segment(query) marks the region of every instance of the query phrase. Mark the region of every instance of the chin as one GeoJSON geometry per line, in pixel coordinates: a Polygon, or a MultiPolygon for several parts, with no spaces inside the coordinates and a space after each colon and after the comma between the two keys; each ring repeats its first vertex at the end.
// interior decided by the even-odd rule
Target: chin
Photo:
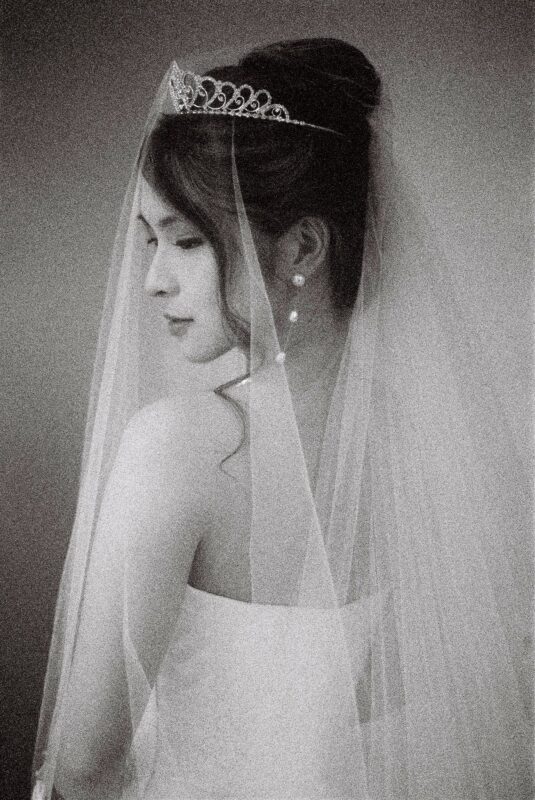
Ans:
{"type": "Polygon", "coordinates": [[[210,347],[201,347],[184,349],[183,355],[186,360],[192,364],[206,364],[216,360],[228,352],[234,347],[233,343],[227,341],[210,347]]]}

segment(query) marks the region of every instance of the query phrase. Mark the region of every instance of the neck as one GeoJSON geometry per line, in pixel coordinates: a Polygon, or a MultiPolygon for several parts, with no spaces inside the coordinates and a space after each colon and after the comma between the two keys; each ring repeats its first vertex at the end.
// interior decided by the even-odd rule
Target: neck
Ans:
{"type": "Polygon", "coordinates": [[[302,315],[297,325],[295,332],[288,342],[285,364],[290,390],[296,398],[312,393],[331,388],[336,376],[347,335],[349,322],[351,315],[347,310],[341,311],[330,307],[321,313],[302,315]]]}
{"type": "Polygon", "coordinates": [[[306,280],[304,287],[298,289],[290,288],[290,296],[273,298],[276,304],[275,323],[281,348],[285,353],[285,366],[290,389],[295,399],[307,393],[312,394],[324,387],[328,389],[333,383],[347,336],[348,327],[351,316],[351,309],[335,309],[331,302],[327,271],[322,269],[306,280]],[[298,312],[298,319],[294,324],[288,321],[289,311],[295,308],[298,312]]]}
{"type": "MultiPolygon", "coordinates": [[[[292,324],[285,319],[283,323],[277,325],[277,333],[281,347],[285,353],[284,367],[287,377],[290,390],[294,400],[309,398],[333,387],[347,337],[349,325],[352,313],[350,309],[336,310],[330,304],[322,304],[319,311],[310,306],[300,308],[298,321],[292,324]]],[[[273,362],[260,364],[260,369],[281,369],[273,362]]],[[[247,358],[247,371],[251,372],[251,364],[247,358]]]]}

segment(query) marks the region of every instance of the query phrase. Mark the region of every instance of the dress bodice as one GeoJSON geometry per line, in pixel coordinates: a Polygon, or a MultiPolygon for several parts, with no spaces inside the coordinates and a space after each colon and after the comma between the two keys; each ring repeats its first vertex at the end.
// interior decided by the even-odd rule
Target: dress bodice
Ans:
{"type": "Polygon", "coordinates": [[[360,669],[365,659],[367,614],[363,604],[353,603],[338,610],[252,604],[215,595],[188,586],[177,628],[157,683],[155,701],[158,731],[156,763],[144,797],[151,800],[194,798],[292,798],[354,797],[354,787],[358,779],[359,728],[354,725],[354,708],[348,673],[346,635],[362,639],[362,647],[350,649],[361,654],[360,665],[353,662],[352,669],[360,669]]]}

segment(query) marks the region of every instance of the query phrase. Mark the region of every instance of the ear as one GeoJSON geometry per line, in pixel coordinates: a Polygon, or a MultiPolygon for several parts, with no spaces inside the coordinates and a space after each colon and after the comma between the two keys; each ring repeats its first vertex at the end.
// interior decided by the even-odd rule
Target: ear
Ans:
{"type": "Polygon", "coordinates": [[[326,264],[330,241],[330,233],[328,225],[322,218],[311,216],[306,216],[294,223],[277,241],[277,273],[282,277],[288,280],[297,272],[309,278],[326,264]]]}

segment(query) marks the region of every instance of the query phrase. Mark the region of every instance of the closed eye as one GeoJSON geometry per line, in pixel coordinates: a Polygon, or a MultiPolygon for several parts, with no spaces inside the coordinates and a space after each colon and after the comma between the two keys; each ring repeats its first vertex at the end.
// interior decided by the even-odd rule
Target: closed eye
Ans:
{"type": "Polygon", "coordinates": [[[157,244],[157,239],[156,237],[152,237],[147,240],[147,245],[157,244]]]}
{"type": "Polygon", "coordinates": [[[200,237],[186,237],[188,238],[183,238],[176,241],[175,244],[178,247],[185,250],[189,250],[204,245],[204,240],[200,237]]]}

